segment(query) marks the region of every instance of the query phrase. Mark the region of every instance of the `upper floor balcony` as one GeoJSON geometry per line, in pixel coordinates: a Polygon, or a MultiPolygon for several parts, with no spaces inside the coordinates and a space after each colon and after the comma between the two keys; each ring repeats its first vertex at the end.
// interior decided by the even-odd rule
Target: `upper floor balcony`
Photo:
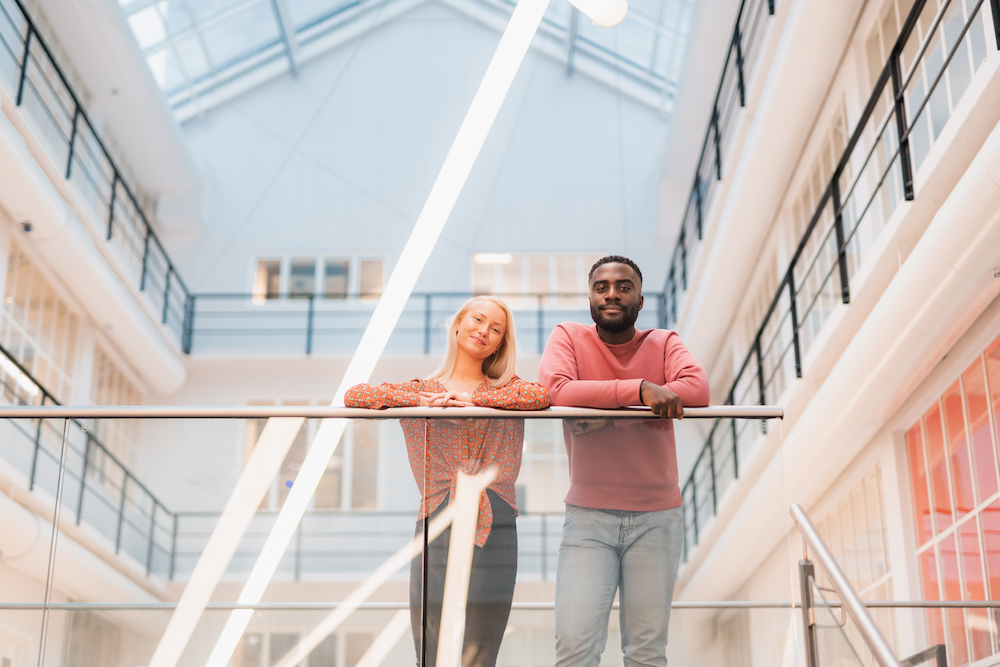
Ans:
{"type": "MultiPolygon", "coordinates": [[[[770,32],[756,51],[763,55],[754,68],[744,65],[755,15],[763,15],[762,3],[744,2],[718,93],[664,290],[668,326],[678,329],[707,365],[719,403],[778,403],[788,407],[792,430],[866,321],[877,319],[879,300],[926,233],[944,203],[971,167],[998,118],[996,101],[1000,14],[994,3],[916,1],[857,8],[857,24],[839,24],[806,10],[794,17],[778,14],[784,32],[770,32]],[[796,52],[808,57],[817,80],[804,85],[824,85],[823,94],[811,97],[796,89],[796,52]],[[844,56],[829,67],[817,63],[820,47],[844,56]],[[807,43],[810,33],[827,39],[840,30],[836,43],[807,43]],[[791,117],[816,119],[807,127],[791,117]]],[[[710,428],[685,484],[689,556],[708,535],[715,541],[726,527],[712,520],[719,512],[731,518],[737,498],[745,498],[750,487],[733,483],[750,472],[755,481],[779,452],[781,435],[721,419],[710,428]]],[[[977,217],[977,213],[951,208],[939,231],[958,243],[967,238],[952,221],[977,217]]],[[[976,295],[940,297],[950,307],[975,309],[983,297],[981,284],[976,295]]],[[[866,340],[872,350],[900,349],[901,335],[866,340]]],[[[938,319],[934,330],[943,338],[956,336],[958,322],[938,319]]],[[[915,384],[922,367],[906,363],[911,380],[892,380],[893,387],[915,384]]],[[[956,196],[970,206],[993,195],[980,189],[978,195],[956,196]]]]}

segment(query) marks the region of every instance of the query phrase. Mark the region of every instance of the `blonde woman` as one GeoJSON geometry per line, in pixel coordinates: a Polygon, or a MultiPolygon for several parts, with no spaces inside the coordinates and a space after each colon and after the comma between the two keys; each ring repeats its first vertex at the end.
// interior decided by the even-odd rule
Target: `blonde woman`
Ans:
{"type": "MultiPolygon", "coordinates": [[[[516,511],[514,485],[520,467],[524,432],[523,420],[507,419],[400,419],[413,474],[422,497],[417,533],[454,497],[458,470],[471,475],[491,466],[499,470],[498,476],[481,497],[468,597],[462,667],[494,667],[513,598],[517,561],[516,511]]],[[[346,406],[374,408],[417,406],[477,406],[524,410],[544,409],[550,405],[543,386],[523,381],[515,375],[515,344],[513,316],[505,303],[498,298],[485,296],[469,300],[449,322],[447,354],[438,369],[427,379],[373,386],[364,384],[353,387],[344,398],[346,406]]],[[[450,528],[431,543],[422,558],[411,562],[410,589],[411,626],[419,665],[435,665],[450,528]]]]}

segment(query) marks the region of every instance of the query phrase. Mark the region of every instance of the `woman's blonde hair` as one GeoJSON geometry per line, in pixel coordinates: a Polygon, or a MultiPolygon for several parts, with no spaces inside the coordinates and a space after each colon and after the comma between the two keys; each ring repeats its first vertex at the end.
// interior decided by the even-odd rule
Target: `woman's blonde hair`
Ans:
{"type": "Polygon", "coordinates": [[[491,386],[498,387],[507,384],[515,375],[516,351],[515,329],[511,310],[503,300],[493,296],[485,295],[475,297],[467,301],[449,321],[446,328],[448,345],[444,359],[437,369],[427,379],[441,379],[450,376],[457,362],[458,348],[456,333],[460,322],[477,301],[487,301],[496,305],[504,311],[507,320],[502,342],[495,352],[483,361],[482,368],[491,386]]]}

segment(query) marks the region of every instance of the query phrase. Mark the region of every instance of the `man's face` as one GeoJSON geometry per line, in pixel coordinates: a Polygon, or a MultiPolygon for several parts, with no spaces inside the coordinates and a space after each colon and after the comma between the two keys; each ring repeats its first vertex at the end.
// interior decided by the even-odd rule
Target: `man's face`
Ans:
{"type": "Polygon", "coordinates": [[[608,263],[600,266],[596,269],[590,281],[590,306],[592,318],[600,328],[610,333],[619,333],[633,326],[643,305],[643,298],[641,294],[641,282],[632,268],[625,264],[617,263],[608,263]]]}

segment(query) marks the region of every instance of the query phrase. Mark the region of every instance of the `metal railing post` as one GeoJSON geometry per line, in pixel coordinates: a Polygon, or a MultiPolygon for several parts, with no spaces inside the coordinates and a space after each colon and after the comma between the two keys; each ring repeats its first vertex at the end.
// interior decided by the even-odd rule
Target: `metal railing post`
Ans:
{"type": "Polygon", "coordinates": [[[150,576],[151,570],[154,546],[155,524],[155,519],[157,504],[154,500],[152,507],[149,534],[149,538],[147,550],[146,567],[146,576],[150,576]]]}
{"type": "Polygon", "coordinates": [[[711,486],[713,506],[713,515],[718,515],[718,495],[716,475],[716,466],[713,440],[714,428],[709,433],[707,442],[707,446],[709,453],[709,459],[711,478],[711,486]]]}
{"type": "Polygon", "coordinates": [[[804,649],[807,667],[818,667],[818,656],[815,633],[814,612],[813,613],[814,604],[810,579],[815,579],[815,571],[812,562],[808,560],[799,560],[799,580],[804,643],[804,649]]]}
{"type": "Polygon", "coordinates": [[[831,183],[832,197],[832,203],[835,219],[835,234],[838,252],[837,257],[843,304],[850,304],[850,296],[849,275],[846,254],[846,245],[840,197],[839,176],[835,175],[831,183]]]}
{"type": "Polygon", "coordinates": [[[117,524],[115,546],[115,552],[116,556],[120,552],[122,532],[123,532],[123,519],[126,499],[127,485],[129,479],[129,475],[126,470],[123,481],[120,500],[118,520],[117,524]]]}
{"type": "Polygon", "coordinates": [[[681,286],[684,291],[688,290],[687,271],[687,258],[686,235],[686,230],[682,229],[679,245],[681,258],[681,286]]]}
{"type": "Polygon", "coordinates": [[[992,0],[990,2],[994,26],[997,45],[998,50],[1000,50],[1000,0],[992,0]]]}
{"type": "Polygon", "coordinates": [[[899,62],[899,51],[894,50],[890,56],[889,64],[894,100],[894,114],[896,119],[897,139],[899,143],[899,155],[905,200],[910,201],[914,199],[912,164],[907,133],[905,107],[901,81],[902,77],[899,62]]]}
{"type": "Polygon", "coordinates": [[[537,351],[539,355],[543,354],[545,341],[544,340],[544,320],[543,295],[539,294],[537,298],[537,351]]]}
{"type": "Polygon", "coordinates": [[[182,349],[185,354],[190,354],[192,349],[193,339],[193,324],[195,312],[195,302],[196,296],[191,294],[187,294],[185,302],[185,318],[182,327],[182,349]]]}
{"type": "Polygon", "coordinates": [[[794,264],[790,269],[787,275],[787,282],[789,287],[790,299],[790,317],[792,328],[794,359],[796,378],[801,379],[802,375],[801,355],[799,333],[799,327],[796,296],[794,284],[794,264]]]}
{"type": "Polygon", "coordinates": [[[168,317],[169,298],[172,274],[174,270],[172,265],[168,265],[168,269],[166,274],[165,281],[162,312],[161,324],[166,324],[168,317]]]}
{"type": "Polygon", "coordinates": [[[739,21],[734,28],[733,45],[735,47],[736,53],[737,79],[740,103],[740,107],[745,107],[746,103],[744,73],[744,67],[741,40],[742,36],[739,26],[739,21]]]}
{"type": "Polygon", "coordinates": [[[426,355],[430,353],[431,336],[430,331],[430,327],[432,308],[432,295],[428,293],[424,295],[424,354],[426,355]]]}
{"type": "Polygon", "coordinates": [[[117,169],[115,169],[112,183],[109,209],[107,234],[106,238],[109,242],[112,237],[114,218],[114,210],[116,205],[117,195],[117,188],[120,178],[117,169]]]}
{"type": "Polygon", "coordinates": [[[698,502],[696,476],[695,476],[694,471],[696,471],[698,462],[696,461],[695,465],[692,470],[692,474],[690,479],[690,483],[692,491],[692,506],[693,518],[694,540],[696,546],[699,542],[698,509],[698,502]]]}
{"type": "Polygon", "coordinates": [[[701,187],[700,171],[697,171],[695,178],[696,217],[696,223],[697,237],[700,242],[703,238],[703,203],[701,187]]]}
{"type": "Polygon", "coordinates": [[[147,228],[144,241],[144,246],[140,282],[139,290],[144,292],[145,288],[148,271],[148,262],[150,242],[150,230],[147,228]]]}
{"type": "Polygon", "coordinates": [[[757,373],[759,397],[759,401],[760,405],[765,405],[765,387],[764,370],[762,356],[760,333],[755,340],[755,354],[758,368],[757,373]]]}
{"type": "Polygon", "coordinates": [[[169,580],[173,580],[175,572],[176,548],[178,528],[178,514],[173,514],[173,522],[170,559],[169,574],[169,580]]]}
{"type": "Polygon", "coordinates": [[[33,490],[35,484],[40,447],[42,429],[44,420],[39,418],[36,430],[32,463],[29,481],[29,492],[33,490]]]}
{"type": "MultiPolygon", "coordinates": [[[[732,439],[733,443],[732,448],[732,452],[734,471],[734,478],[739,479],[738,436],[736,424],[736,419],[731,419],[730,423],[732,439]]],[[[728,400],[728,404],[734,404],[734,397],[731,392],[728,400]]]]}
{"type": "Polygon", "coordinates": [[[89,457],[91,441],[91,437],[88,431],[86,437],[82,473],[80,479],[80,488],[78,498],[76,525],[80,526],[82,519],[82,504],[84,499],[85,493],[87,475],[89,463],[89,457]]]}
{"type": "Polygon", "coordinates": [[[311,356],[313,339],[314,315],[314,295],[309,295],[308,308],[307,323],[306,346],[305,354],[311,356]]]}
{"type": "Polygon", "coordinates": [[[16,101],[16,106],[22,105],[23,94],[27,73],[27,68],[29,63],[30,47],[31,41],[34,31],[33,25],[28,21],[20,72],[16,101]]]}
{"type": "Polygon", "coordinates": [[[71,170],[76,139],[78,132],[78,121],[80,114],[80,109],[79,104],[76,104],[73,116],[71,134],[68,146],[68,153],[65,179],[69,180],[71,176],[71,170]]]}
{"type": "Polygon", "coordinates": [[[717,180],[722,181],[721,154],[721,141],[718,120],[719,115],[717,106],[714,106],[712,115],[711,122],[713,128],[714,146],[715,147],[716,169],[717,180]]]}

